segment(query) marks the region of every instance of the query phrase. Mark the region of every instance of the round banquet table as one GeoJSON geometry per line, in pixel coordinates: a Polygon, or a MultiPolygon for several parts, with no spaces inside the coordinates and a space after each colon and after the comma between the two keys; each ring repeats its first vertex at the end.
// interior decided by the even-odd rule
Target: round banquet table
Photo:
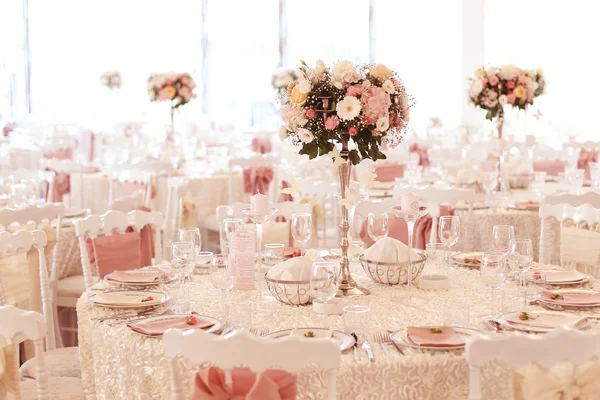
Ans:
{"type": "MultiPolygon", "coordinates": [[[[124,324],[111,326],[108,322],[97,322],[90,318],[110,314],[108,310],[92,306],[87,300],[88,294],[83,294],[77,305],[79,328],[79,344],[83,385],[88,399],[120,399],[124,398],[167,399],[170,392],[169,363],[163,353],[163,346],[160,339],[143,337],[134,333],[124,324]]],[[[342,364],[337,373],[337,391],[339,399],[466,399],[468,391],[468,368],[462,351],[424,352],[405,347],[403,356],[390,345],[391,358],[387,358],[378,343],[370,339],[375,358],[375,362],[369,362],[365,352],[359,347],[360,361],[355,362],[351,350],[342,354],[342,364]]],[[[484,330],[478,316],[490,313],[490,290],[481,281],[478,271],[463,269],[447,269],[452,281],[452,288],[446,291],[425,292],[415,289],[427,299],[427,303],[418,309],[392,302],[391,297],[405,289],[375,284],[358,272],[359,266],[352,264],[353,274],[360,284],[374,291],[370,296],[348,299],[348,304],[368,305],[370,309],[368,328],[371,333],[399,329],[410,325],[421,326],[442,325],[444,302],[449,302],[454,306],[469,306],[471,323],[474,328],[484,330]]],[[[252,322],[251,331],[263,334],[283,329],[315,326],[315,316],[309,307],[294,307],[277,302],[265,303],[252,302],[252,322]]],[[[511,399],[510,373],[496,364],[491,364],[482,370],[485,399],[511,399]]],[[[191,297],[198,302],[192,308],[200,314],[218,316],[220,312],[220,293],[212,287],[206,275],[198,278],[199,286],[191,286],[191,297]]],[[[315,366],[307,366],[298,375],[299,399],[324,399],[325,374],[315,366]]],[[[191,389],[194,368],[181,359],[182,366],[186,371],[184,384],[191,389]]],[[[250,297],[252,292],[231,292],[233,312],[237,302],[250,297]]],[[[330,316],[330,322],[335,329],[344,330],[341,316],[330,316]]],[[[515,284],[507,282],[508,287],[515,284]]]]}

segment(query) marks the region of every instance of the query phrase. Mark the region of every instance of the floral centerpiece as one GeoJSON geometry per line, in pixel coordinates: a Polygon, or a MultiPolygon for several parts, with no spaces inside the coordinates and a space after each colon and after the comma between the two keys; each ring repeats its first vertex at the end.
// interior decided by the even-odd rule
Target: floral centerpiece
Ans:
{"type": "MultiPolygon", "coordinates": [[[[291,136],[293,144],[300,146],[299,153],[308,155],[310,159],[326,155],[333,157],[339,172],[341,205],[351,200],[352,195],[349,184],[352,165],[367,159],[375,160],[387,158],[380,149],[383,139],[392,145],[400,143],[406,129],[413,102],[396,73],[384,65],[358,65],[346,60],[337,62],[329,69],[320,59],[312,69],[303,61],[296,78],[281,95],[281,116],[284,124],[278,132],[282,141],[291,136]]],[[[349,228],[348,207],[342,207],[341,238],[340,246],[342,250],[340,296],[369,294],[369,290],[358,287],[350,275],[348,253],[348,232],[349,228]]]]}
{"type": "Polygon", "coordinates": [[[111,90],[118,89],[121,87],[122,82],[120,72],[116,70],[112,70],[114,71],[109,71],[105,72],[100,76],[100,80],[101,84],[111,90]]]}
{"type": "Polygon", "coordinates": [[[469,89],[469,98],[474,105],[487,111],[486,119],[492,120],[497,117],[498,138],[502,139],[502,130],[504,119],[504,106],[508,105],[520,109],[524,109],[533,104],[534,98],[542,94],[545,88],[545,82],[542,69],[532,70],[524,70],[512,65],[504,65],[500,67],[491,67],[485,70],[483,68],[475,70],[475,77],[471,79],[471,85],[469,89]]]}
{"type": "Polygon", "coordinates": [[[349,61],[339,61],[329,70],[320,59],[314,68],[310,68],[303,62],[299,70],[297,79],[288,86],[282,97],[281,116],[285,125],[279,129],[281,139],[291,137],[294,144],[302,146],[299,153],[308,155],[311,159],[321,155],[326,155],[333,151],[336,144],[342,144],[342,152],[350,139],[355,145],[355,149],[340,153],[342,157],[347,158],[355,165],[364,159],[386,159],[385,155],[379,150],[382,140],[386,138],[394,145],[400,142],[407,126],[413,102],[395,72],[382,64],[358,66],[349,61]]]}
{"type": "Polygon", "coordinates": [[[273,75],[271,83],[274,88],[281,94],[286,90],[289,85],[297,79],[297,75],[294,70],[282,69],[278,69],[273,75]]]}
{"type": "Polygon", "coordinates": [[[174,130],[174,111],[178,108],[186,104],[196,96],[193,92],[196,87],[195,82],[189,73],[172,73],[150,75],[148,79],[147,88],[151,102],[170,102],[171,116],[171,135],[174,130]]]}

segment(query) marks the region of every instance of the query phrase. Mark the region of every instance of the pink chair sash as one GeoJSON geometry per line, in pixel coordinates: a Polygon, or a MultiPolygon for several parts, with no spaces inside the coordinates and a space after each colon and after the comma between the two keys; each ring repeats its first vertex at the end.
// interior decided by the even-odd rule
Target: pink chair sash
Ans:
{"type": "MultiPolygon", "coordinates": [[[[134,182],[123,182],[121,188],[123,195],[128,196],[133,194],[138,191],[146,191],[147,185],[142,183],[134,182]]],[[[154,199],[157,194],[157,189],[155,185],[152,185],[151,190],[151,198],[154,199]]]]}
{"type": "MultiPolygon", "coordinates": [[[[433,221],[431,216],[427,215],[419,220],[415,225],[413,241],[413,247],[419,249],[425,249],[425,245],[429,242],[433,221]]],[[[392,218],[389,222],[389,226],[388,237],[394,238],[408,245],[408,229],[405,221],[400,218],[392,218]]],[[[374,243],[368,234],[365,220],[362,225],[360,235],[361,240],[369,247],[374,243]]],[[[454,215],[454,211],[453,207],[446,205],[440,205],[440,216],[454,215]]]]}
{"type": "MultiPolygon", "coordinates": [[[[49,199],[53,202],[63,202],[63,196],[70,193],[70,174],[61,172],[55,172],[55,176],[52,199],[49,199]]],[[[47,182],[46,185],[46,199],[49,192],[47,182]]],[[[50,171],[50,169],[46,169],[46,171],[50,171]]]]}
{"type": "MultiPolygon", "coordinates": [[[[291,194],[280,193],[278,200],[279,203],[287,201],[293,201],[293,198],[291,194]]],[[[281,183],[281,190],[286,189],[290,187],[289,183],[285,180],[284,179],[281,183]]]]}
{"type": "Polygon", "coordinates": [[[16,127],[16,124],[8,123],[10,124],[6,124],[3,128],[3,135],[4,137],[8,137],[9,136],[11,132],[13,132],[16,127]]]}
{"type": "Polygon", "coordinates": [[[61,149],[49,152],[44,153],[42,157],[50,159],[69,160],[73,160],[73,148],[64,148],[66,149],[61,149]]]}
{"type": "Polygon", "coordinates": [[[377,181],[382,182],[393,182],[395,178],[400,178],[404,176],[404,164],[384,164],[376,167],[377,181]]]}
{"type": "Polygon", "coordinates": [[[232,380],[232,384],[230,388],[225,382],[225,374],[221,369],[214,367],[200,369],[196,374],[194,390],[189,400],[296,400],[297,390],[297,384],[295,376],[285,371],[275,370],[267,370],[257,375],[247,368],[233,368],[231,372],[232,380]]]}
{"type": "Polygon", "coordinates": [[[409,150],[411,152],[415,152],[419,154],[420,158],[419,165],[424,166],[422,167],[427,167],[431,164],[430,163],[428,156],[428,148],[427,146],[421,147],[416,143],[414,143],[410,145],[409,150]]]}
{"type": "Polygon", "coordinates": [[[247,168],[243,171],[244,189],[245,193],[253,195],[257,193],[268,194],[269,186],[273,178],[274,173],[272,167],[262,166],[257,167],[253,167],[247,168]]]}
{"type": "Polygon", "coordinates": [[[254,137],[252,140],[252,151],[262,154],[266,154],[271,152],[272,148],[271,140],[267,137],[254,137]]]}
{"type": "Polygon", "coordinates": [[[533,165],[534,172],[546,172],[550,176],[557,176],[559,172],[564,172],[565,166],[563,161],[557,161],[535,161],[533,165]]]}
{"type": "Polygon", "coordinates": [[[589,162],[597,162],[598,151],[594,150],[589,150],[581,149],[579,155],[578,165],[578,169],[584,169],[585,171],[584,179],[589,180],[591,177],[589,162]]]}

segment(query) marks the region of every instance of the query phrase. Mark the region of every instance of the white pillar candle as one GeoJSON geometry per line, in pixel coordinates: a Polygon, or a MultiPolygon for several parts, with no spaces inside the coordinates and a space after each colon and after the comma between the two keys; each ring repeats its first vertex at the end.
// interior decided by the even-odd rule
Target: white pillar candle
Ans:
{"type": "Polygon", "coordinates": [[[268,196],[258,193],[250,197],[251,207],[255,215],[264,215],[268,213],[269,207],[268,196]]]}
{"type": "Polygon", "coordinates": [[[403,211],[412,210],[419,210],[422,204],[421,205],[422,200],[420,197],[413,193],[408,193],[406,194],[405,194],[400,197],[401,203],[401,208],[403,211]]]}

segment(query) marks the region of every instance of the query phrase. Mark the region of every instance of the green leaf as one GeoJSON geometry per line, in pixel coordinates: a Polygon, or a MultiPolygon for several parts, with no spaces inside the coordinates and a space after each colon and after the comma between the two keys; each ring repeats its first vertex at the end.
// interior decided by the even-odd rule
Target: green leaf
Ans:
{"type": "Polygon", "coordinates": [[[349,152],[349,158],[353,165],[354,165],[358,164],[361,160],[361,158],[357,150],[355,149],[354,149],[349,152]]]}
{"type": "Polygon", "coordinates": [[[302,65],[307,66],[306,62],[305,61],[301,59],[300,62],[302,65]]]}

